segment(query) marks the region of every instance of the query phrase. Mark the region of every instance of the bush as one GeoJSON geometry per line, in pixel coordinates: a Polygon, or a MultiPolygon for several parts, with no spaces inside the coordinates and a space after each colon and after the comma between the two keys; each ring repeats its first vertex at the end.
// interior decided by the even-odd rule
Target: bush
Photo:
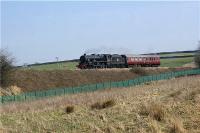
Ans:
{"type": "Polygon", "coordinates": [[[0,49],[0,74],[1,72],[0,76],[1,74],[0,79],[0,86],[4,87],[8,86],[11,76],[11,75],[13,68],[13,64],[14,58],[11,58],[10,54],[5,50],[0,49]]]}
{"type": "Polygon", "coordinates": [[[196,51],[194,62],[195,60],[195,64],[200,68],[200,44],[197,52],[196,51]]]}
{"type": "Polygon", "coordinates": [[[69,114],[70,113],[74,112],[74,106],[68,106],[65,108],[65,112],[69,114]]]}
{"type": "Polygon", "coordinates": [[[97,102],[92,105],[91,106],[92,109],[104,109],[105,108],[114,106],[116,104],[115,100],[109,100],[105,101],[103,103],[97,102]]]}

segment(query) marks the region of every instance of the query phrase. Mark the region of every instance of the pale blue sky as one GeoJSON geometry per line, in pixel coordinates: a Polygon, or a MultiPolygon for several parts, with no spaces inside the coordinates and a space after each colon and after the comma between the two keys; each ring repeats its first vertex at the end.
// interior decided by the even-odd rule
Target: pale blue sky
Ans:
{"type": "Polygon", "coordinates": [[[185,50],[193,50],[197,48],[197,42],[200,38],[199,32],[200,30],[200,2],[1,2],[1,46],[8,49],[17,59],[17,64],[41,62],[51,61],[55,61],[55,57],[59,57],[60,60],[79,58],[79,56],[85,52],[116,53],[130,53],[135,54],[153,52],[185,50]]]}

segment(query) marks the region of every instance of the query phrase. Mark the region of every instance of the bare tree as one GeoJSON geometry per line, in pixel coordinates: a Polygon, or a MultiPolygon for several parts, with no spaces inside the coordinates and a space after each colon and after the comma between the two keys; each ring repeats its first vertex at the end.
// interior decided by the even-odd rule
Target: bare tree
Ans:
{"type": "Polygon", "coordinates": [[[8,85],[10,81],[12,71],[14,67],[13,66],[14,58],[10,57],[12,56],[6,51],[8,50],[4,50],[0,49],[0,85],[1,87],[5,87],[8,86],[8,85]]]}
{"type": "Polygon", "coordinates": [[[199,45],[198,50],[195,55],[195,61],[196,65],[200,68],[200,42],[199,40],[199,45]]]}

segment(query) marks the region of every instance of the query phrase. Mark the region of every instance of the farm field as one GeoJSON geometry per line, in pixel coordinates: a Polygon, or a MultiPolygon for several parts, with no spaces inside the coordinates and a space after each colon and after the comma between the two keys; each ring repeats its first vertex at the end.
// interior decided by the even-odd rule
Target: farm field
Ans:
{"type": "Polygon", "coordinates": [[[200,113],[199,115],[200,107],[200,90],[199,86],[200,82],[200,76],[192,76],[190,77],[183,77],[174,79],[148,83],[144,85],[134,87],[117,89],[115,88],[102,91],[57,97],[21,103],[14,103],[0,106],[1,120],[1,125],[0,130],[3,132],[70,132],[74,133],[79,132],[104,132],[108,133],[113,132],[113,133],[120,132],[124,133],[131,132],[145,133],[146,132],[158,133],[162,132],[167,133],[185,133],[187,132],[196,133],[200,132],[200,113]]]}

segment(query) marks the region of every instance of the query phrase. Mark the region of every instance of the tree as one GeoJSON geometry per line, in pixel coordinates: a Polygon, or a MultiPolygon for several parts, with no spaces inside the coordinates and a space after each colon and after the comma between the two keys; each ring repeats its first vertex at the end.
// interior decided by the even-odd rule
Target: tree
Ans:
{"type": "Polygon", "coordinates": [[[6,51],[8,50],[4,50],[0,49],[0,85],[1,87],[5,87],[8,86],[11,78],[11,74],[14,67],[13,66],[14,58],[10,57],[12,56],[6,51]]]}
{"type": "Polygon", "coordinates": [[[198,50],[195,55],[195,61],[196,65],[200,68],[200,42],[199,40],[199,45],[198,50]]]}

